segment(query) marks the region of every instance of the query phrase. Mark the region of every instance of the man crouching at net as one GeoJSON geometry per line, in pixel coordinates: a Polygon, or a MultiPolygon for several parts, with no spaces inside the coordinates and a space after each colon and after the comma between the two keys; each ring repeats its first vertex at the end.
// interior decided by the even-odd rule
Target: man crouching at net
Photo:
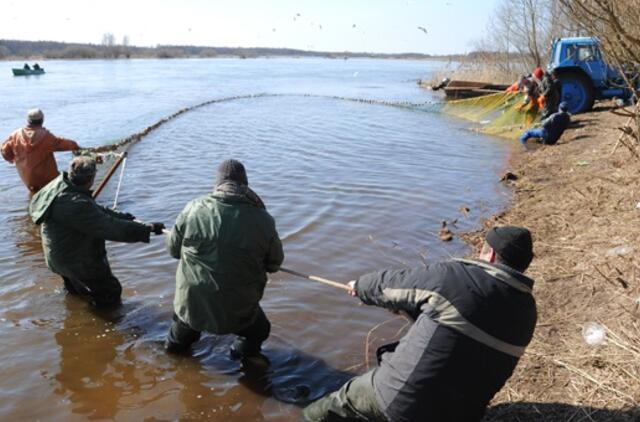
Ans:
{"type": "Polygon", "coordinates": [[[65,287],[69,294],[90,296],[90,304],[99,307],[115,306],[120,303],[122,288],[117,278],[112,274],[105,247],[105,240],[121,242],[149,242],[151,233],[162,234],[163,224],[159,223],[145,224],[134,220],[134,216],[108,209],[97,204],[92,197],[90,189],[94,182],[96,171],[96,161],[87,157],[76,157],[70,163],[68,172],[64,172],[48,184],[33,197],[29,207],[29,212],[34,223],[41,225],[42,243],[48,268],[63,278],[65,287]]]}
{"type": "Polygon", "coordinates": [[[383,346],[377,352],[379,365],[376,369],[352,379],[337,391],[313,403],[304,410],[305,419],[313,422],[347,420],[380,421],[480,421],[489,402],[507,381],[532,338],[536,322],[536,306],[532,294],[533,280],[523,275],[533,258],[531,234],[527,229],[511,226],[501,226],[489,231],[478,261],[460,259],[431,265],[426,268],[383,271],[366,275],[351,283],[351,294],[361,299],[365,304],[378,306],[407,314],[414,322],[407,334],[396,343],[383,346]]]}
{"type": "Polygon", "coordinates": [[[226,160],[219,165],[215,191],[189,202],[178,217],[171,234],[167,239],[167,248],[171,256],[180,260],[177,271],[173,321],[166,343],[166,351],[174,353],[185,352],[199,339],[202,331],[217,334],[235,334],[239,336],[231,346],[232,357],[240,358],[258,355],[262,344],[269,336],[271,325],[259,304],[267,281],[266,273],[278,271],[284,258],[282,246],[273,217],[267,212],[261,199],[248,186],[248,180],[244,166],[237,160],[226,160]]]}

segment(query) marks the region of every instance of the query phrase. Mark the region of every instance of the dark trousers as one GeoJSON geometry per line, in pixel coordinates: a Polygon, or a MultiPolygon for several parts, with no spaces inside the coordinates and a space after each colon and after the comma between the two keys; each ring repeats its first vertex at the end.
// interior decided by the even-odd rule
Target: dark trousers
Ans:
{"type": "Polygon", "coordinates": [[[80,280],[70,277],[62,277],[64,281],[64,286],[69,293],[75,295],[88,295],[91,299],[91,303],[96,306],[101,307],[111,306],[119,304],[121,300],[122,287],[118,279],[110,273],[103,278],[90,280],[80,280]]]}
{"type": "MultiPolygon", "coordinates": [[[[201,336],[201,332],[193,329],[179,318],[175,313],[172,318],[172,322],[167,339],[169,349],[174,352],[180,352],[188,349],[191,345],[199,340],[201,336]]],[[[233,333],[238,336],[246,339],[247,349],[251,351],[258,352],[263,342],[268,338],[271,329],[271,325],[262,308],[258,306],[258,314],[254,322],[246,328],[233,333]]]]}
{"type": "Polygon", "coordinates": [[[380,409],[375,396],[373,381],[374,369],[362,375],[352,378],[338,390],[312,403],[304,409],[303,414],[306,421],[313,422],[363,421],[375,422],[385,422],[388,420],[380,409]]]}

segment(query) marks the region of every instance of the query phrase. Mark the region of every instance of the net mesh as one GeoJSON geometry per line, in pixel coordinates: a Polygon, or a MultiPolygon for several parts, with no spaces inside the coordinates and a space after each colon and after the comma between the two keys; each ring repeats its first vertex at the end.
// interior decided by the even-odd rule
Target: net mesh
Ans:
{"type": "Polygon", "coordinates": [[[384,106],[428,112],[439,112],[442,104],[429,102],[423,103],[415,103],[399,101],[391,101],[312,94],[288,94],[260,93],[255,94],[218,98],[202,102],[179,110],[159,120],[140,131],[119,140],[99,146],[81,149],[74,152],[75,155],[89,156],[97,160],[97,170],[95,186],[99,186],[120,157],[133,145],[139,142],[151,132],[187,112],[213,104],[254,98],[275,97],[302,97],[325,98],[337,100],[384,106]]]}
{"type": "Polygon", "coordinates": [[[510,139],[517,139],[523,131],[531,127],[538,121],[537,107],[531,102],[523,107],[524,99],[524,94],[507,92],[500,92],[483,96],[465,99],[449,101],[443,108],[443,112],[481,124],[478,131],[488,134],[510,139]]]}

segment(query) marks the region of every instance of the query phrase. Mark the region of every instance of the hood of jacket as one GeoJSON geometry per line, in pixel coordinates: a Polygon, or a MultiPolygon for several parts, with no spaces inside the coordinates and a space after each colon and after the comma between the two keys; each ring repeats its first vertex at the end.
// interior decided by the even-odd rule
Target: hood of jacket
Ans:
{"type": "Polygon", "coordinates": [[[68,180],[68,176],[66,172],[63,172],[37,193],[33,197],[29,205],[29,213],[33,222],[39,225],[47,219],[51,206],[60,193],[70,191],[82,193],[90,195],[90,191],[84,188],[76,186],[68,180]]]}
{"type": "Polygon", "coordinates": [[[534,284],[534,280],[514,269],[505,265],[499,264],[493,264],[488,262],[457,258],[453,260],[470,265],[474,265],[480,267],[491,276],[522,292],[531,294],[534,284]]]}

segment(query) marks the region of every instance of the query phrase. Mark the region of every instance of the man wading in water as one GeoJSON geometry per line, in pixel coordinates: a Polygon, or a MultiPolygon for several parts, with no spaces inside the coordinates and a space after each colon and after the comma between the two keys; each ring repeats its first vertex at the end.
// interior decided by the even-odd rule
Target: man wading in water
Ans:
{"type": "Polygon", "coordinates": [[[57,165],[53,153],[59,151],[71,151],[79,148],[77,143],[71,140],[57,137],[43,127],[44,115],[40,109],[32,109],[27,116],[27,127],[15,130],[4,142],[1,148],[1,154],[6,161],[15,164],[19,175],[25,185],[31,193],[35,193],[59,175],[57,165]]]}
{"type": "Polygon", "coordinates": [[[273,218],[266,210],[262,201],[249,187],[245,167],[237,160],[225,160],[218,168],[215,191],[190,202],[179,215],[171,234],[167,239],[167,248],[171,256],[180,260],[177,270],[173,320],[166,343],[167,351],[175,353],[184,352],[199,339],[202,331],[218,334],[235,334],[239,336],[231,347],[231,355],[238,358],[259,354],[262,344],[270,334],[270,323],[259,304],[267,281],[266,273],[278,271],[284,258],[282,246],[273,218]]]}
{"type": "Polygon", "coordinates": [[[88,295],[93,306],[104,307],[120,304],[122,288],[117,278],[112,274],[105,249],[105,240],[124,242],[149,242],[151,232],[161,236],[164,225],[160,223],[145,224],[134,220],[134,216],[105,208],[97,204],[92,197],[90,189],[94,181],[96,170],[96,162],[88,157],[76,157],[70,162],[69,169],[33,196],[29,209],[30,214],[34,223],[41,225],[42,243],[48,267],[55,273],[62,276],[66,290],[71,294],[88,295]]]}
{"type": "Polygon", "coordinates": [[[532,239],[528,229],[504,225],[489,230],[478,261],[456,260],[431,265],[426,268],[383,271],[365,275],[351,283],[351,294],[361,299],[365,304],[383,307],[395,312],[403,312],[415,321],[400,342],[380,347],[377,352],[379,367],[349,381],[339,390],[313,403],[304,410],[304,417],[311,422],[345,420],[408,422],[413,421],[480,421],[490,400],[500,390],[512,373],[533,335],[537,316],[532,290],[534,281],[523,274],[533,258],[532,239]]]}

